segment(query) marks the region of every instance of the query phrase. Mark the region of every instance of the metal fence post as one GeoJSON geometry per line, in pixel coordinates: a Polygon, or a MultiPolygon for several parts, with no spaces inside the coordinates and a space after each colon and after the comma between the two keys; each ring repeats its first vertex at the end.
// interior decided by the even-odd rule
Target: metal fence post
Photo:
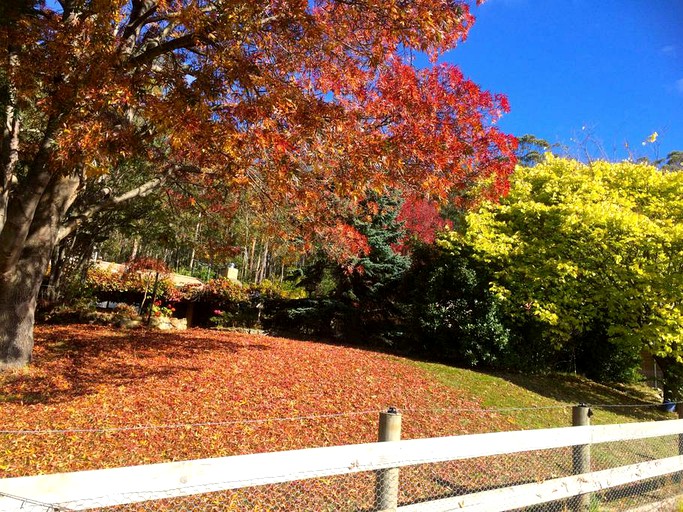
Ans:
{"type": "MultiPolygon", "coordinates": [[[[590,472],[591,449],[589,444],[584,445],[577,445],[573,446],[572,454],[573,464],[573,474],[576,475],[590,472]]],[[[590,425],[590,417],[592,413],[589,407],[585,404],[580,404],[572,408],[572,426],[586,426],[590,425]]],[[[582,494],[574,498],[572,509],[577,512],[583,512],[589,510],[591,498],[591,494],[582,494]]]]}
{"type": "MultiPolygon", "coordinates": [[[[683,402],[676,402],[675,409],[676,410],[678,419],[683,419],[683,402]]],[[[678,454],[683,456],[683,433],[678,433],[678,454]]],[[[672,479],[674,483],[680,484],[683,480],[683,472],[679,472],[674,474],[672,479]]]]}
{"type": "MultiPolygon", "coordinates": [[[[398,505],[399,468],[380,469],[376,473],[376,493],[375,510],[385,512],[395,511],[398,505]]],[[[379,416],[378,442],[391,441],[399,441],[401,437],[401,426],[402,416],[394,407],[390,407],[386,412],[381,412],[379,416]]]]}

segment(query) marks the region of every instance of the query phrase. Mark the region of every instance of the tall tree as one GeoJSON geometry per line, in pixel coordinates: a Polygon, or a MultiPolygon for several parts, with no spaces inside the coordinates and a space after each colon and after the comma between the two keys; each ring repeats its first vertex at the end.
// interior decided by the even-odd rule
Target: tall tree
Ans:
{"type": "Polygon", "coordinates": [[[666,171],[671,172],[678,172],[683,170],[683,151],[671,151],[667,156],[661,168],[666,171]]]}
{"type": "Polygon", "coordinates": [[[336,224],[335,213],[362,199],[365,190],[399,186],[442,198],[455,189],[468,187],[490,177],[491,189],[502,189],[514,164],[514,138],[502,134],[490,123],[508,108],[506,98],[482,91],[457,69],[443,65],[417,71],[404,56],[417,49],[435,58],[465,38],[474,20],[467,0],[57,0],[58,5],[42,0],[11,0],[3,2],[0,20],[0,79],[3,125],[0,147],[0,366],[22,366],[31,359],[34,304],[53,247],[90,216],[156,190],[169,180],[220,181],[230,188],[251,187],[259,191],[261,209],[283,208],[294,225],[309,233],[325,218],[336,224]],[[76,201],[90,190],[103,192],[100,178],[129,157],[146,161],[157,171],[150,180],[118,195],[92,194],[93,202],[76,201]]]}
{"type": "MultiPolygon", "coordinates": [[[[403,201],[398,193],[394,191],[385,193],[370,192],[365,200],[361,201],[347,224],[340,225],[338,232],[344,238],[350,237],[357,246],[349,250],[335,251],[323,246],[309,260],[301,271],[302,275],[299,283],[315,296],[325,298],[317,306],[316,316],[323,318],[326,313],[333,313],[334,335],[341,334],[354,338],[382,336],[392,329],[398,313],[396,302],[399,285],[410,265],[411,259],[397,250],[405,237],[404,223],[398,219],[403,201]]],[[[326,329],[332,326],[319,324],[321,328],[326,329]]]]}
{"type": "Polygon", "coordinates": [[[372,193],[359,206],[359,210],[351,222],[356,231],[365,237],[367,249],[364,253],[354,258],[338,269],[339,292],[353,301],[367,302],[383,302],[377,299],[387,299],[386,295],[393,285],[396,285],[410,265],[410,258],[397,252],[399,244],[405,236],[404,225],[398,218],[403,201],[394,193],[387,193],[380,195],[372,193]]]}
{"type": "Polygon", "coordinates": [[[590,165],[549,156],[546,161],[532,168],[519,168],[512,177],[510,193],[498,204],[489,203],[469,215],[467,238],[481,259],[493,272],[493,289],[511,316],[521,322],[533,321],[543,326],[544,339],[549,347],[566,344],[598,328],[601,335],[594,343],[611,342],[636,354],[645,349],[659,359],[668,377],[667,396],[679,399],[683,396],[683,380],[677,381],[683,356],[683,174],[667,173],[647,164],[594,162],[590,165]]]}
{"type": "Polygon", "coordinates": [[[545,157],[545,153],[550,151],[552,146],[549,142],[532,134],[525,134],[519,138],[519,144],[517,150],[517,156],[519,164],[528,167],[536,165],[542,162],[545,157]]]}

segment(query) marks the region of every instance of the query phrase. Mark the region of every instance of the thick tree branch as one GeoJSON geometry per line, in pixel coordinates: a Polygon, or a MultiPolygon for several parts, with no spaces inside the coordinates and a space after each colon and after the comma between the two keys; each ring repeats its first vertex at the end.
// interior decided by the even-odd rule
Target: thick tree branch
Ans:
{"type": "Polygon", "coordinates": [[[20,125],[19,114],[16,104],[16,88],[13,83],[15,71],[19,63],[17,48],[11,44],[7,46],[7,70],[6,85],[0,91],[0,95],[5,97],[6,101],[0,145],[0,232],[5,224],[9,199],[9,191],[19,155],[19,139],[20,125]]]}
{"type": "Polygon", "coordinates": [[[157,11],[158,5],[156,0],[133,0],[131,12],[128,21],[122,26],[116,27],[115,36],[122,30],[122,42],[120,48],[121,57],[121,62],[125,62],[133,52],[135,47],[136,41],[141,31],[143,26],[151,22],[153,14],[157,11]]]}
{"type": "Polygon", "coordinates": [[[166,180],[166,175],[149,181],[140,186],[130,190],[118,196],[109,198],[69,218],[62,226],[57,237],[57,243],[71,234],[83,223],[102,211],[114,208],[121,204],[133,199],[145,197],[149,195],[159,188],[166,180]]]}
{"type": "Polygon", "coordinates": [[[167,170],[164,174],[120,195],[108,198],[89,208],[83,211],[76,213],[68,218],[63,224],[57,237],[57,243],[71,234],[83,223],[102,211],[111,210],[124,203],[139,198],[146,197],[158,190],[170,177],[179,172],[190,171],[196,171],[194,167],[176,165],[167,170]]]}
{"type": "Polygon", "coordinates": [[[37,152],[31,163],[27,176],[22,180],[23,186],[10,199],[8,203],[6,219],[0,231],[0,275],[15,265],[19,258],[32,223],[38,205],[52,177],[48,164],[54,142],[54,137],[60,126],[61,116],[54,116],[48,120],[45,131],[37,152]]]}
{"type": "Polygon", "coordinates": [[[156,12],[158,5],[154,0],[133,0],[132,4],[132,8],[129,20],[123,32],[123,38],[127,40],[132,37],[137,37],[139,30],[149,18],[151,16],[156,12]]]}
{"type": "Polygon", "coordinates": [[[143,52],[131,58],[127,63],[134,68],[151,62],[158,57],[182,48],[188,49],[196,45],[196,34],[190,33],[151,47],[143,52]]]}

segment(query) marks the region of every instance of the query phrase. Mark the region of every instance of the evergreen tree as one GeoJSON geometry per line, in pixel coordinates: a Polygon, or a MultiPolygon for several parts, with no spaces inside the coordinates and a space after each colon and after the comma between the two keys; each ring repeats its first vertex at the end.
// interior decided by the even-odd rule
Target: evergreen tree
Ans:
{"type": "Polygon", "coordinates": [[[410,265],[410,257],[399,253],[396,249],[405,235],[404,223],[398,220],[403,201],[397,193],[381,194],[371,193],[368,198],[360,204],[359,213],[349,222],[359,233],[366,237],[369,251],[365,254],[353,259],[349,265],[338,266],[336,271],[338,282],[337,294],[358,302],[381,300],[392,287],[397,284],[410,265]]]}
{"type": "Polygon", "coordinates": [[[379,194],[370,192],[366,200],[359,203],[353,217],[347,221],[348,226],[366,239],[366,250],[359,256],[340,261],[321,249],[309,259],[296,281],[308,291],[311,299],[297,301],[289,306],[285,314],[276,319],[279,328],[290,329],[294,327],[303,333],[324,336],[343,336],[347,339],[363,340],[378,339],[385,341],[392,337],[400,318],[399,306],[396,297],[401,280],[411,263],[411,259],[397,250],[405,235],[403,223],[398,218],[403,199],[396,193],[379,194]]]}

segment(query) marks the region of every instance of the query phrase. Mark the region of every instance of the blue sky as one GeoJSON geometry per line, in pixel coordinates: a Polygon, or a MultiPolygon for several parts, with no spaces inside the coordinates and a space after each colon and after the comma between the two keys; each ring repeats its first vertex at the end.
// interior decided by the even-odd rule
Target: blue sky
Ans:
{"type": "Polygon", "coordinates": [[[440,60],[459,65],[465,74],[485,89],[506,94],[511,102],[511,112],[498,123],[502,130],[518,136],[529,133],[553,142],[565,143],[573,156],[579,156],[582,141],[589,139],[588,146],[593,156],[619,160],[629,156],[624,146],[627,142],[634,157],[663,158],[671,150],[683,150],[683,0],[490,0],[473,10],[477,20],[466,42],[440,60]],[[657,143],[642,146],[642,142],[656,130],[658,134],[657,143]]]}

